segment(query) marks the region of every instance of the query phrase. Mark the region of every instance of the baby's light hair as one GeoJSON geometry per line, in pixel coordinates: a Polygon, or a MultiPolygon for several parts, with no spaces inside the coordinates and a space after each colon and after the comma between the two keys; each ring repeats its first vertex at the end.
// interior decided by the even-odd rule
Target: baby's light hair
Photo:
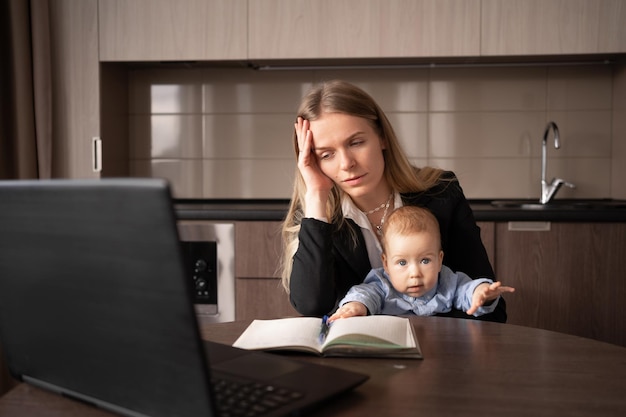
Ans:
{"type": "Polygon", "coordinates": [[[436,218],[431,211],[423,207],[415,206],[403,206],[393,211],[388,217],[384,224],[382,229],[383,235],[381,242],[384,254],[386,250],[386,242],[389,237],[394,234],[407,235],[419,233],[430,233],[434,234],[441,245],[441,240],[440,235],[439,224],[436,218]]]}

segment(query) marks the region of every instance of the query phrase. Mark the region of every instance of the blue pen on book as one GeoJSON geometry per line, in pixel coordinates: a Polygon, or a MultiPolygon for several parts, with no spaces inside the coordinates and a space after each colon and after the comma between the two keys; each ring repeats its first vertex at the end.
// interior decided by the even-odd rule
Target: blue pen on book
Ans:
{"type": "Polygon", "coordinates": [[[320,343],[324,342],[329,331],[330,325],[328,322],[329,317],[325,315],[322,319],[319,337],[320,343]]]}

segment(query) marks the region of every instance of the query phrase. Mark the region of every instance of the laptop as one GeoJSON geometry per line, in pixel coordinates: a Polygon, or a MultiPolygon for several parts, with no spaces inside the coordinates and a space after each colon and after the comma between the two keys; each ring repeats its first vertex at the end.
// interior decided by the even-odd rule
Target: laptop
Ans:
{"type": "Polygon", "coordinates": [[[248,351],[201,340],[193,302],[193,290],[186,277],[170,190],[165,180],[120,178],[92,180],[26,180],[0,181],[0,341],[8,366],[14,378],[126,416],[221,416],[231,412],[221,403],[223,385],[243,397],[232,401],[231,406],[249,402],[256,396],[272,396],[255,409],[269,416],[295,414],[319,405],[330,398],[353,389],[368,379],[367,375],[269,353],[248,351]]]}

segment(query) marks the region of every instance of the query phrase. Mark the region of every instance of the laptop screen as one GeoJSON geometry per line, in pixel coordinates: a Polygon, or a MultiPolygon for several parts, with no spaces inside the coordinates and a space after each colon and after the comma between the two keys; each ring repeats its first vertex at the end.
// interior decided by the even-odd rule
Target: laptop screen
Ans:
{"type": "Polygon", "coordinates": [[[154,179],[112,179],[108,180],[51,180],[4,182],[0,189],[0,334],[10,370],[14,375],[70,395],[82,396],[143,415],[191,415],[200,411],[209,416],[211,412],[207,368],[191,299],[190,289],[186,283],[170,193],[166,182],[154,179]]]}

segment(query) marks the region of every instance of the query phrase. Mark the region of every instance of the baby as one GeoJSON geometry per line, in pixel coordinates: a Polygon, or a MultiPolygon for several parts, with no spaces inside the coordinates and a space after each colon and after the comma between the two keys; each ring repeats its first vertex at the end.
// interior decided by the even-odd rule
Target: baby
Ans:
{"type": "Polygon", "coordinates": [[[502,293],[513,292],[514,288],[505,286],[486,278],[473,279],[461,272],[455,272],[442,264],[444,254],[441,248],[440,230],[437,220],[431,212],[424,208],[413,206],[403,206],[392,212],[383,226],[382,247],[382,268],[372,269],[362,284],[353,286],[339,304],[338,310],[330,317],[329,321],[347,317],[371,314],[399,315],[412,314],[424,316],[450,312],[453,308],[464,311],[469,315],[479,316],[493,311],[502,293]]]}

